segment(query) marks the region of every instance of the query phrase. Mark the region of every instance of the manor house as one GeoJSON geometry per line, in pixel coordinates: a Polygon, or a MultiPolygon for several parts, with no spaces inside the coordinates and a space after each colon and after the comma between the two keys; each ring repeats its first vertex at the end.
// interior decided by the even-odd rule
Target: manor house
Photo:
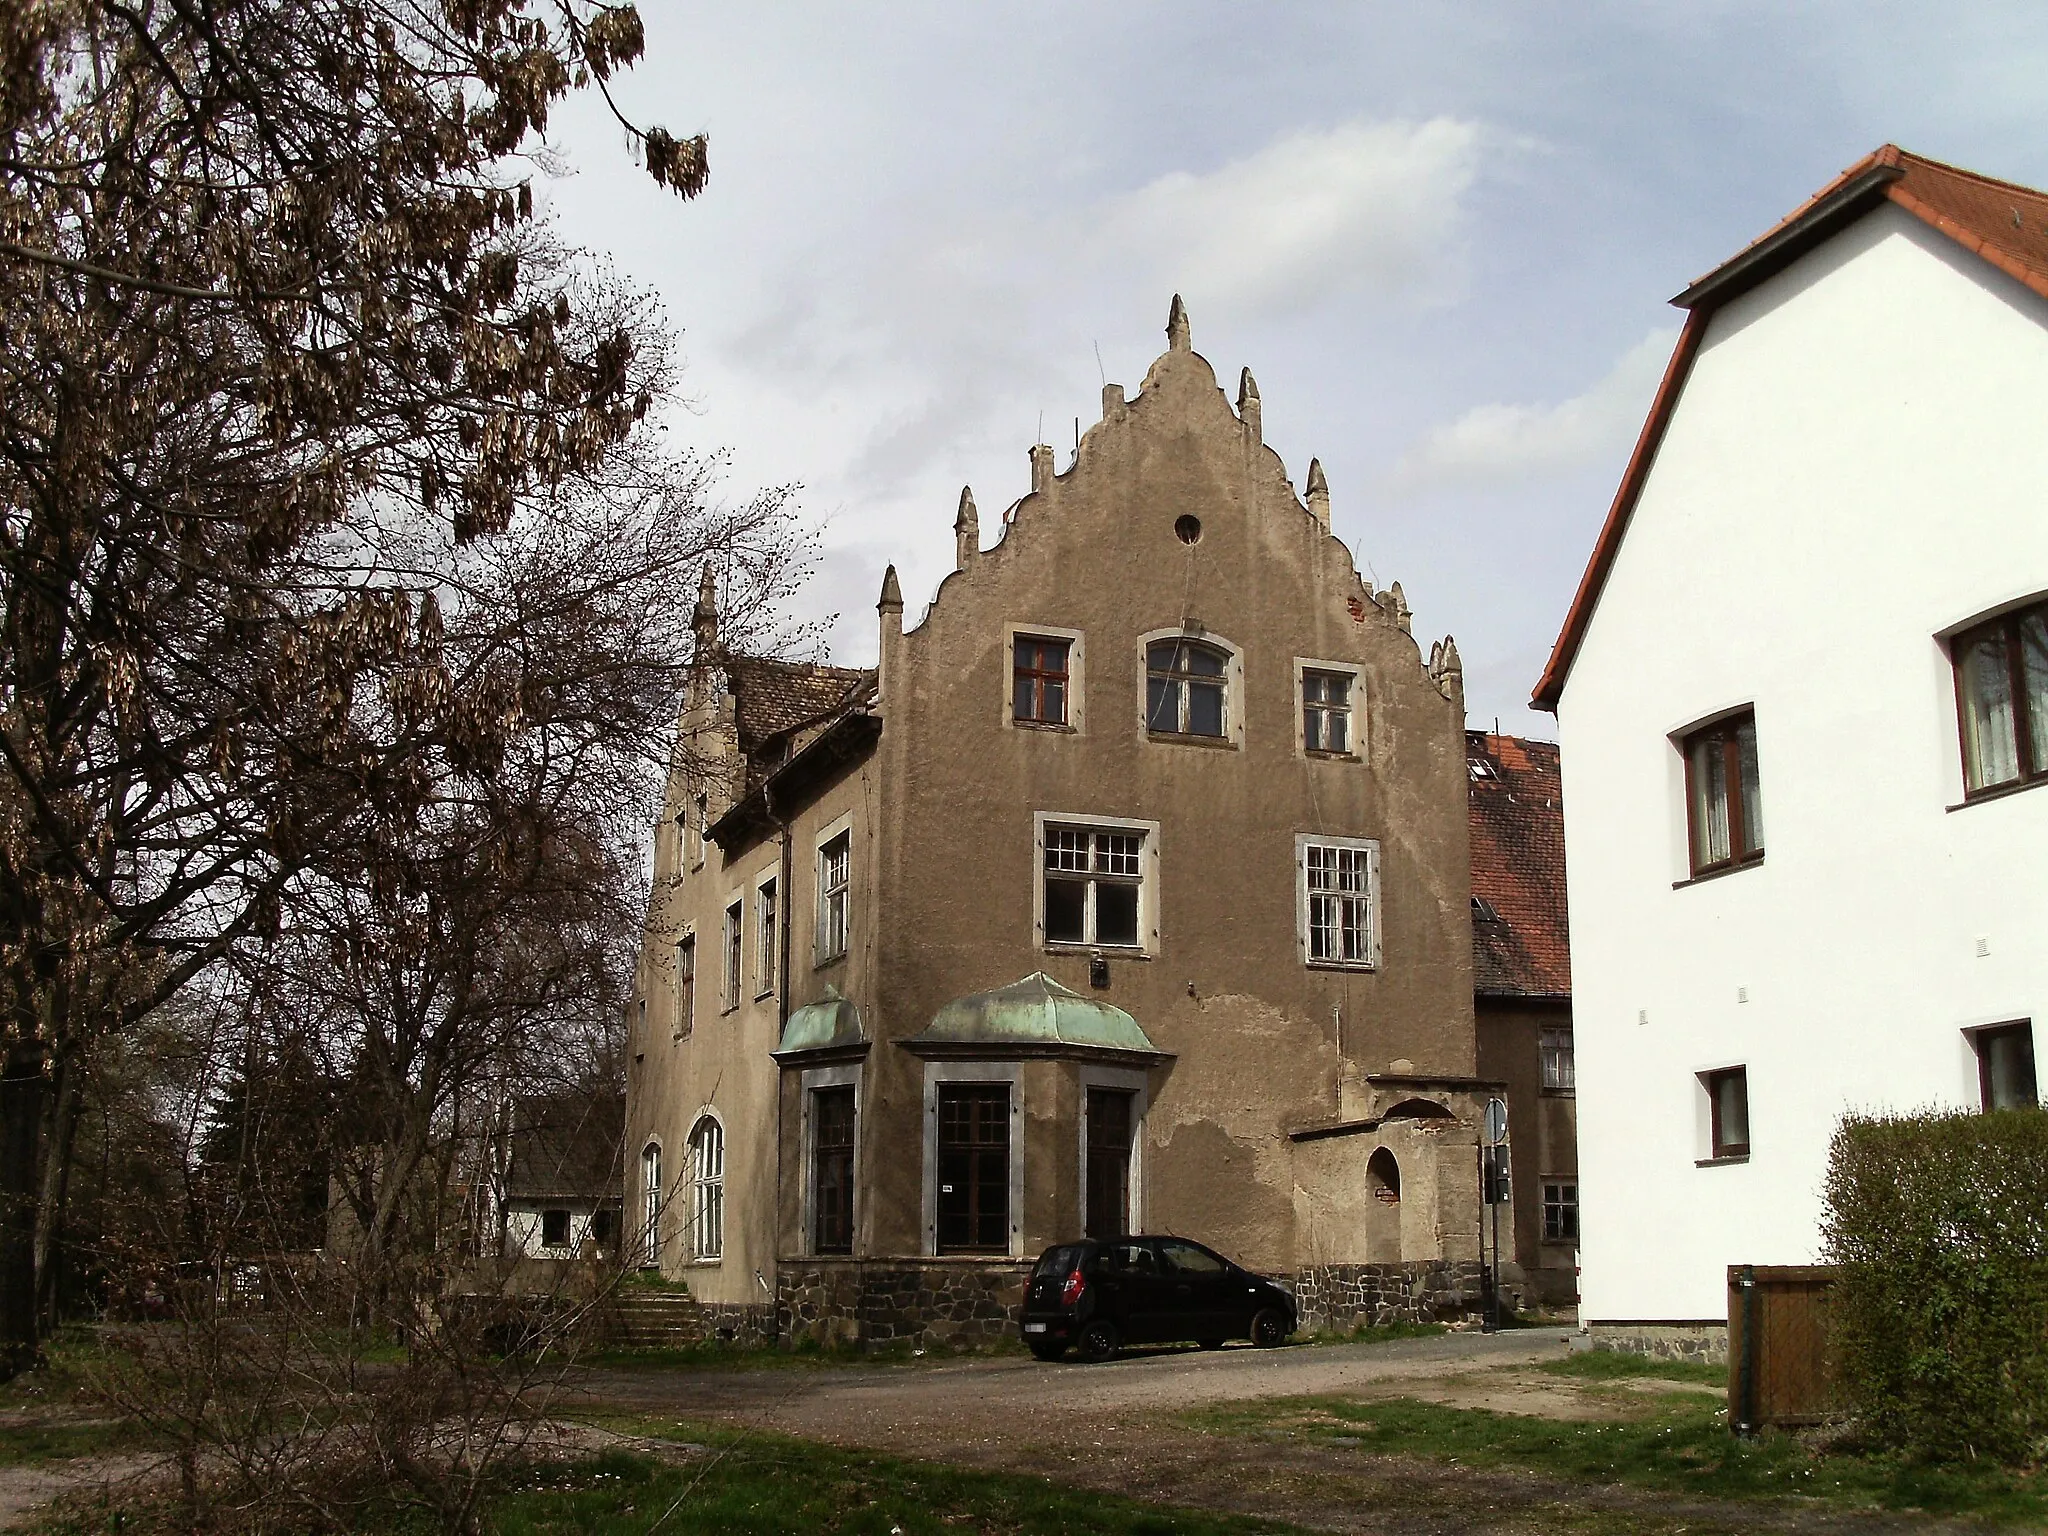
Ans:
{"type": "Polygon", "coordinates": [[[1000,1328],[1033,1256],[1074,1235],[1169,1231],[1201,1239],[1250,1267],[1297,1280],[1305,1321],[1460,1310],[1473,1302],[1481,1230],[1475,1129],[1489,1085],[1476,1077],[1467,752],[1459,655],[1450,640],[1419,647],[1400,585],[1377,592],[1330,529],[1330,493],[1315,462],[1299,495],[1262,435],[1259,392],[1246,371],[1233,409],[1175,301],[1162,354],[1132,399],[1114,384],[1064,472],[1047,445],[1030,449],[1031,485],[984,549],[972,495],[959,500],[956,569],[911,629],[893,568],[881,587],[879,667],[868,671],[749,658],[722,649],[709,574],[699,605],[697,662],[663,824],[629,1043],[628,1213],[647,1261],[749,1330],[863,1340],[1000,1328]]]}

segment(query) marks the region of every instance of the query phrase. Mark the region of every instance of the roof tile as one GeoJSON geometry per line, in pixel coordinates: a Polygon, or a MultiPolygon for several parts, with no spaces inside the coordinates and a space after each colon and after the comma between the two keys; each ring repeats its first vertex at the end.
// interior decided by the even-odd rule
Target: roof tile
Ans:
{"type": "Polygon", "coordinates": [[[1475,992],[1494,996],[1569,996],[1571,989],[1565,882],[1565,853],[1558,745],[1482,732],[1466,733],[1467,761],[1475,765],[1468,796],[1473,894],[1489,911],[1473,911],[1475,992]],[[1491,773],[1477,771],[1483,762],[1491,773]]]}

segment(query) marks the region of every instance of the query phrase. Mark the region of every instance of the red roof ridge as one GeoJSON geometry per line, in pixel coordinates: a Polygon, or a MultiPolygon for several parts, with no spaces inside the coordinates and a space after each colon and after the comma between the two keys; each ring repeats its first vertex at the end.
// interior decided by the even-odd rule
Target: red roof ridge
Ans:
{"type": "Polygon", "coordinates": [[[1555,711],[1573,663],[1712,312],[1857,220],[1881,201],[1889,202],[2044,298],[2048,298],[2048,192],[1933,160],[1886,143],[1848,168],[1734,256],[1690,284],[1671,302],[1690,311],[1549,658],[1532,694],[1531,708],[1555,711]],[[2020,205],[2037,215],[2030,229],[2020,205]],[[2004,206],[1996,208],[1987,194],[1993,191],[2004,206]]]}

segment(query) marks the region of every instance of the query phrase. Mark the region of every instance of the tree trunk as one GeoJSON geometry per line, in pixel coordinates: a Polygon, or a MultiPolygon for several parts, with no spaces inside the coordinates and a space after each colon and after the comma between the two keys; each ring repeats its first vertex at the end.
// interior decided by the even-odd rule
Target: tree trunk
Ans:
{"type": "Polygon", "coordinates": [[[58,1063],[53,1116],[50,1132],[49,1153],[44,1162],[35,1236],[36,1308],[42,1329],[54,1328],[58,1299],[58,1278],[62,1260],[62,1229],[82,1096],[83,1065],[74,1055],[58,1063]]]}
{"type": "Polygon", "coordinates": [[[49,1085],[41,1051],[33,1045],[20,1045],[8,1053],[4,1072],[0,1072],[0,1380],[9,1379],[36,1363],[39,1353],[36,1265],[37,1208],[39,1201],[40,1145],[49,1085]]]}

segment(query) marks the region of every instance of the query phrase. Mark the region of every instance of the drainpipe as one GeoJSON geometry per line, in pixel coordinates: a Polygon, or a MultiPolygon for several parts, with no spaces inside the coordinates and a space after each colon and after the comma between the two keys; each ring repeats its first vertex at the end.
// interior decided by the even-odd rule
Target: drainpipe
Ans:
{"type": "MultiPolygon", "coordinates": [[[[792,855],[790,826],[775,809],[771,775],[763,784],[763,808],[779,832],[780,848],[778,883],[779,921],[776,989],[778,1022],[776,1046],[778,1050],[791,1013],[789,992],[791,936],[793,914],[792,855]]],[[[779,1250],[781,1203],[784,1187],[784,1095],[783,1068],[778,1061],[775,1092],[776,1166],[774,1217],[771,1228],[775,1248],[779,1250]]],[[[774,1290],[770,1289],[770,1335],[773,1340],[780,1334],[774,1290]]],[[[771,1260],[780,1256],[772,1253],[771,1260]]]]}

